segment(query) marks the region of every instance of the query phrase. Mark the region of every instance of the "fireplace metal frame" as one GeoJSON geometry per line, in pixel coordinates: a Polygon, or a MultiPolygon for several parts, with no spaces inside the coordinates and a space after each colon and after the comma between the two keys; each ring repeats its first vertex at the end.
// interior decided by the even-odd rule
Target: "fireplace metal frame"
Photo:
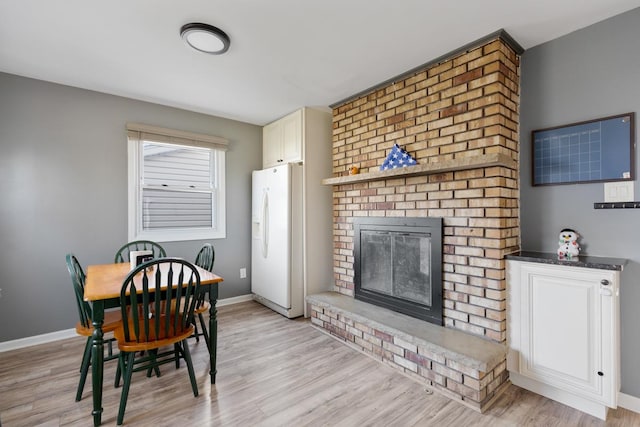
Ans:
{"type": "Polygon", "coordinates": [[[353,217],[354,237],[354,275],[355,295],[356,299],[395,311],[439,325],[443,325],[442,257],[443,246],[442,241],[442,229],[443,225],[442,218],[426,217],[407,218],[367,217],[353,217]],[[361,288],[360,238],[362,230],[379,231],[392,231],[422,233],[429,234],[431,238],[430,270],[432,289],[432,305],[430,306],[384,294],[367,289],[361,288]]]}

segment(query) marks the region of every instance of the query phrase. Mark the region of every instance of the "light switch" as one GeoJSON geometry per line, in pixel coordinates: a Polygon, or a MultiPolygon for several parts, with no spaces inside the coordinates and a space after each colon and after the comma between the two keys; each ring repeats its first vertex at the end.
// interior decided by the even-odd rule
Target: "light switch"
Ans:
{"type": "Polygon", "coordinates": [[[634,201],[634,181],[624,181],[622,182],[614,182],[604,183],[604,196],[605,202],[623,202],[634,201]]]}

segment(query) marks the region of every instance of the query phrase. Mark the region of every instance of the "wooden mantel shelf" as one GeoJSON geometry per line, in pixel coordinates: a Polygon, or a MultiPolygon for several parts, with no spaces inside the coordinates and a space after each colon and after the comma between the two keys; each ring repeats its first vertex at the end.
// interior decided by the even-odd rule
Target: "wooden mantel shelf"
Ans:
{"type": "Polygon", "coordinates": [[[482,155],[430,163],[381,171],[378,170],[360,174],[328,178],[322,180],[322,185],[339,185],[379,180],[434,174],[455,171],[475,169],[484,167],[503,166],[512,169],[516,169],[518,164],[510,157],[501,153],[491,153],[482,155]]]}

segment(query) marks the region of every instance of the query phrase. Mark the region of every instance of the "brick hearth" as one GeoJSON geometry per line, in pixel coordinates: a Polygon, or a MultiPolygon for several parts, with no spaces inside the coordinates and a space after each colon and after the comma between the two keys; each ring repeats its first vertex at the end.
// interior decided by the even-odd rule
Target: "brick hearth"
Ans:
{"type": "MultiPolygon", "coordinates": [[[[354,291],[352,218],[356,216],[439,217],[444,218],[443,275],[443,306],[445,327],[502,344],[506,341],[506,292],[504,255],[519,249],[518,162],[519,57],[508,38],[498,34],[494,39],[464,51],[335,107],[333,111],[333,177],[324,181],[333,185],[334,245],[334,291],[352,298],[354,291]],[[415,157],[423,171],[416,175],[378,172],[379,168],[394,143],[398,143],[415,157]],[[509,160],[484,164],[475,160],[489,157],[509,160]],[[350,166],[360,167],[360,175],[347,177],[350,166]]],[[[498,388],[507,380],[503,358],[477,376],[463,376],[466,368],[478,373],[477,369],[457,364],[452,375],[442,374],[452,367],[430,358],[429,368],[413,369],[422,359],[419,352],[404,348],[401,357],[391,336],[391,349],[376,350],[366,336],[372,336],[384,346],[386,336],[378,337],[374,329],[358,329],[354,319],[334,309],[316,306],[312,307],[313,324],[343,339],[359,345],[360,349],[407,373],[420,378],[444,392],[480,410],[484,410],[498,388]],[[358,332],[346,335],[335,328],[339,321],[358,332]],[[483,376],[496,369],[500,372],[487,381],[483,376]],[[490,393],[485,386],[492,383],[490,393]]]]}

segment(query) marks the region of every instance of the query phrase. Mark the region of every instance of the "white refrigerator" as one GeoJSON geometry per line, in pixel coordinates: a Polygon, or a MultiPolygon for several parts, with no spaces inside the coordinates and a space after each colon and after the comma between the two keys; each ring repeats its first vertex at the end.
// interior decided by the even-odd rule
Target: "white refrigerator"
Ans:
{"type": "Polygon", "coordinates": [[[252,238],[251,289],[254,299],[275,311],[289,318],[297,317],[304,314],[303,258],[302,171],[302,166],[295,164],[282,165],[252,172],[252,238]]]}

